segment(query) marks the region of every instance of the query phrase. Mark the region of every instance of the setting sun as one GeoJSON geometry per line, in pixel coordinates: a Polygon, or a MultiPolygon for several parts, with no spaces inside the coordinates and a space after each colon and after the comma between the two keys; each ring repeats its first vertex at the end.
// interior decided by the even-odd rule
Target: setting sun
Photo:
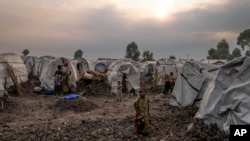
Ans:
{"type": "Polygon", "coordinates": [[[166,18],[167,15],[170,14],[171,11],[173,6],[173,3],[169,1],[170,2],[159,3],[159,5],[158,5],[155,13],[155,17],[159,19],[163,19],[166,18]]]}
{"type": "Polygon", "coordinates": [[[156,13],[156,17],[160,19],[166,18],[165,17],[166,15],[166,11],[162,10],[158,10],[156,13]]]}

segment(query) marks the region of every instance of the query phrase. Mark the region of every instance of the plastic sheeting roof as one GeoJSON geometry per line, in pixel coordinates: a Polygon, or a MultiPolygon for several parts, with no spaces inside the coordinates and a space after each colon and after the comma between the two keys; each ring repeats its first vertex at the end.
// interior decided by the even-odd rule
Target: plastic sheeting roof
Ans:
{"type": "Polygon", "coordinates": [[[193,105],[196,100],[201,100],[201,99],[203,96],[205,90],[206,90],[208,83],[210,83],[211,79],[212,79],[211,75],[207,72],[207,70],[203,68],[204,67],[200,65],[196,62],[186,62],[183,66],[181,71],[179,72],[172,95],[174,97],[171,97],[170,102],[171,105],[180,106],[182,107],[189,106],[193,105]]]}
{"type": "Polygon", "coordinates": [[[122,60],[118,60],[111,63],[108,68],[107,76],[108,82],[111,87],[111,91],[114,93],[116,93],[116,91],[117,81],[120,80],[121,82],[123,74],[123,73],[127,74],[127,81],[129,84],[131,89],[134,88],[132,89],[138,90],[140,87],[140,75],[138,70],[137,69],[131,62],[122,60]]]}
{"type": "MultiPolygon", "coordinates": [[[[49,62],[44,68],[44,70],[40,78],[41,84],[41,86],[48,90],[53,90],[54,88],[54,75],[58,65],[62,65],[63,67],[63,61],[62,57],[60,57],[55,59],[54,59],[49,62]]],[[[71,62],[72,61],[69,61],[69,65],[71,70],[70,81],[70,85],[72,85],[76,87],[77,73],[76,69],[75,68],[71,62]]]]}
{"type": "Polygon", "coordinates": [[[194,117],[202,119],[208,124],[216,123],[221,130],[225,131],[228,135],[230,131],[229,129],[230,125],[243,125],[250,124],[250,78],[250,57],[242,57],[244,58],[239,58],[231,61],[220,67],[216,76],[205,91],[199,110],[194,117]]]}
{"type": "Polygon", "coordinates": [[[22,82],[24,82],[28,80],[28,76],[26,67],[23,62],[19,55],[18,56],[12,53],[9,53],[5,54],[0,54],[0,82],[2,86],[1,88],[0,86],[0,91],[4,91],[3,90],[3,86],[7,88],[12,85],[14,85],[11,78],[10,78],[8,73],[7,72],[7,68],[6,63],[8,63],[12,68],[17,79],[19,83],[22,82]]]}

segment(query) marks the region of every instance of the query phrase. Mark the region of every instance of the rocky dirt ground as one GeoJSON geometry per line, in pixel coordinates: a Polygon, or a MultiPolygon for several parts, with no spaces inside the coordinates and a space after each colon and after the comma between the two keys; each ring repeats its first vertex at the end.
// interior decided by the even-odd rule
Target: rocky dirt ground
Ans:
{"type": "Polygon", "coordinates": [[[76,90],[83,96],[75,100],[62,100],[61,97],[52,95],[36,94],[32,91],[35,86],[39,86],[39,82],[38,79],[30,78],[28,82],[22,84],[25,91],[25,96],[17,96],[13,90],[14,89],[9,89],[10,98],[1,100],[3,104],[0,109],[0,141],[10,141],[14,140],[21,141],[104,141],[129,141],[133,140],[160,141],[216,141],[228,140],[228,137],[223,133],[219,131],[215,125],[205,125],[200,121],[193,118],[198,108],[194,107],[179,108],[169,105],[169,97],[161,94],[161,88],[154,90],[150,89],[150,78],[141,79],[141,86],[147,88],[147,94],[150,100],[150,110],[152,118],[152,130],[149,137],[145,137],[137,136],[133,134],[134,117],[135,113],[133,109],[133,103],[137,97],[128,94],[123,96],[122,102],[116,102],[114,95],[110,95],[107,85],[103,82],[94,81],[81,83],[81,87],[76,90]],[[188,130],[188,125],[193,125],[192,129],[188,130]]]}

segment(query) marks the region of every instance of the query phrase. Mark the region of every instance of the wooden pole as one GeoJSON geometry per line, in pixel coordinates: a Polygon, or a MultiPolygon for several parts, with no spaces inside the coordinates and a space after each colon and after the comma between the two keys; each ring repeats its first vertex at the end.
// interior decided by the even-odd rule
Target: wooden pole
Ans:
{"type": "Polygon", "coordinates": [[[20,84],[19,84],[17,79],[11,66],[6,62],[7,67],[7,71],[13,82],[16,90],[19,95],[23,96],[24,94],[23,89],[20,84]]]}

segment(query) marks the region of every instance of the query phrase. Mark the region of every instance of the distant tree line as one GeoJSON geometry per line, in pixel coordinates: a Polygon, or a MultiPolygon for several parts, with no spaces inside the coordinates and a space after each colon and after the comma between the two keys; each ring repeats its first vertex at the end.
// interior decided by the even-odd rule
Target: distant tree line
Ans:
{"type": "MultiPolygon", "coordinates": [[[[216,46],[216,48],[212,48],[208,50],[208,54],[207,59],[225,59],[230,60],[242,56],[241,51],[239,48],[234,48],[234,49],[230,55],[229,46],[229,45],[225,39],[222,39],[216,46]]],[[[242,50],[245,50],[246,46],[249,49],[245,52],[245,56],[250,56],[250,29],[247,29],[242,32],[239,35],[237,39],[237,45],[240,45],[242,50]]],[[[126,54],[125,53],[125,58],[129,58],[135,61],[139,61],[141,59],[139,58],[141,54],[136,43],[133,41],[127,45],[126,54]]],[[[142,53],[142,57],[141,61],[154,61],[153,52],[149,51],[150,50],[146,50],[142,53]]],[[[79,49],[75,51],[74,55],[74,59],[81,58],[83,57],[83,51],[80,49],[79,49]]],[[[24,49],[22,53],[23,53],[24,56],[26,56],[31,52],[27,49],[24,49]]],[[[171,59],[175,59],[177,58],[173,55],[172,55],[168,58],[171,59]]]]}
{"type": "MultiPolygon", "coordinates": [[[[208,54],[207,59],[224,59],[231,60],[235,58],[240,57],[242,56],[241,51],[239,48],[235,48],[230,55],[229,46],[226,40],[225,39],[221,39],[223,40],[221,41],[217,44],[216,48],[212,48],[208,50],[208,54]]],[[[247,29],[240,33],[240,34],[237,39],[237,45],[240,45],[242,50],[246,49],[244,48],[247,47],[248,47],[248,49],[245,53],[245,56],[250,56],[250,29],[247,29]]]]}

